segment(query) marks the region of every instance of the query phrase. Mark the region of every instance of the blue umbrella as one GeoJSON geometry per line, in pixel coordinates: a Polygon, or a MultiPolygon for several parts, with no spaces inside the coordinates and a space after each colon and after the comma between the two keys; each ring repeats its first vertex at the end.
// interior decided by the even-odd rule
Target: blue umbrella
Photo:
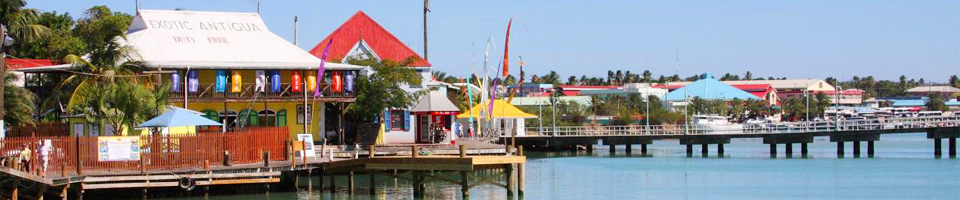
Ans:
{"type": "Polygon", "coordinates": [[[174,107],[160,115],[141,124],[137,127],[167,127],[190,126],[220,126],[223,124],[211,120],[196,114],[192,111],[185,109],[174,107]]]}

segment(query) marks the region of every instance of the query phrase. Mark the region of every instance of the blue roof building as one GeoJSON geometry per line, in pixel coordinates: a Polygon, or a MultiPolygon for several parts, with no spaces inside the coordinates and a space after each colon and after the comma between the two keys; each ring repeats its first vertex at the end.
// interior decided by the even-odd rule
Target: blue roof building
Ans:
{"type": "Polygon", "coordinates": [[[668,101],[685,101],[685,99],[691,99],[695,97],[699,97],[706,100],[731,100],[735,98],[743,100],[753,99],[756,100],[762,100],[754,95],[717,80],[709,73],[705,73],[701,75],[700,79],[685,86],[668,93],[664,98],[668,101]]]}

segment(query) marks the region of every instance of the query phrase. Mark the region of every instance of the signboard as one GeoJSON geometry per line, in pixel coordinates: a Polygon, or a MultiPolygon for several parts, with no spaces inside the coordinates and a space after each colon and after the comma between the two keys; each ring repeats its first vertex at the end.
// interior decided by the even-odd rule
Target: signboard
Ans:
{"type": "Polygon", "coordinates": [[[98,137],[98,161],[135,161],[140,160],[139,136],[111,136],[105,137],[98,137]]]}
{"type": "Polygon", "coordinates": [[[299,158],[300,156],[305,154],[308,158],[315,158],[316,156],[316,152],[314,148],[312,134],[297,134],[297,141],[302,141],[305,143],[304,147],[304,151],[298,152],[296,156],[299,158]]]}

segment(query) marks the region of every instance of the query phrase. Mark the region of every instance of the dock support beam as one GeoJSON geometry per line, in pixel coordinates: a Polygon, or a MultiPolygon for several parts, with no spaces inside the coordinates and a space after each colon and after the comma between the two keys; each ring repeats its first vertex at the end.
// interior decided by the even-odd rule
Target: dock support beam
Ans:
{"type": "Polygon", "coordinates": [[[836,141],[837,145],[837,154],[838,158],[843,158],[844,156],[844,142],[842,141],[836,141]]]}
{"type": "Polygon", "coordinates": [[[586,149],[588,153],[592,153],[593,151],[593,145],[591,144],[587,144],[586,147],[586,149]]]}
{"type": "Polygon", "coordinates": [[[952,137],[948,139],[948,152],[950,157],[953,158],[957,157],[956,139],[958,139],[954,137],[952,137]]]}
{"type": "Polygon", "coordinates": [[[701,143],[701,152],[702,156],[707,156],[708,154],[708,149],[709,151],[708,145],[707,143],[703,143],[702,145],[701,143]]]}
{"type": "MultiPolygon", "coordinates": [[[[525,174],[524,167],[524,163],[518,163],[517,166],[517,191],[521,199],[524,194],[525,189],[524,184],[525,174]]],[[[520,156],[524,156],[523,147],[524,146],[519,146],[518,151],[518,155],[520,156]]],[[[628,151],[630,146],[628,143],[627,147],[628,151]]]]}
{"type": "Polygon", "coordinates": [[[875,152],[874,145],[874,141],[867,141],[867,153],[870,158],[874,157],[875,152]]]}
{"type": "Polygon", "coordinates": [[[804,142],[805,143],[801,143],[801,156],[806,157],[808,154],[808,143],[804,142]]]}
{"type": "Polygon", "coordinates": [[[626,144],[625,147],[625,152],[628,154],[632,153],[632,145],[630,144],[626,144]]]}
{"type": "Polygon", "coordinates": [[[332,174],[330,174],[329,179],[329,189],[332,195],[336,193],[336,185],[335,176],[332,174]]]}
{"type": "Polygon", "coordinates": [[[414,197],[417,198],[422,198],[424,195],[423,179],[422,172],[420,171],[413,171],[413,183],[414,197]]]}
{"type": "Polygon", "coordinates": [[[724,144],[722,143],[718,143],[717,145],[717,149],[718,155],[722,157],[724,154],[724,144]]]}
{"type": "Polygon", "coordinates": [[[771,143],[770,146],[770,157],[775,158],[777,155],[777,148],[776,143],[771,143]]]}
{"type": "Polygon", "coordinates": [[[354,191],[355,188],[354,173],[355,172],[351,171],[348,174],[348,193],[352,195],[354,191]]]}
{"type": "Polygon", "coordinates": [[[369,177],[369,193],[372,197],[373,196],[376,194],[376,180],[375,178],[376,174],[372,171],[368,173],[369,177]]]}
{"type": "Polygon", "coordinates": [[[641,154],[646,155],[647,153],[647,144],[641,144],[641,154]]]}
{"type": "Polygon", "coordinates": [[[616,144],[610,144],[609,147],[609,151],[611,154],[615,153],[616,149],[616,144]]]}
{"type": "Polygon", "coordinates": [[[792,143],[785,143],[785,154],[788,158],[791,157],[792,157],[793,152],[793,148],[792,143]]]}
{"type": "Polygon", "coordinates": [[[507,192],[508,196],[512,196],[514,195],[514,191],[516,179],[516,174],[514,171],[513,166],[512,164],[508,164],[504,166],[505,173],[507,176],[507,192]]]}
{"type": "Polygon", "coordinates": [[[934,153],[935,157],[940,157],[942,154],[942,142],[940,138],[935,138],[934,141],[934,153]]]}
{"type": "Polygon", "coordinates": [[[861,153],[860,142],[859,140],[854,140],[853,143],[853,153],[855,158],[859,158],[861,153]]]}
{"type": "Polygon", "coordinates": [[[693,153],[693,144],[686,144],[686,151],[687,157],[691,157],[693,153]]]}
{"type": "Polygon", "coordinates": [[[468,172],[466,171],[460,171],[460,178],[461,190],[463,198],[464,199],[469,199],[466,197],[469,197],[469,185],[468,172]]]}

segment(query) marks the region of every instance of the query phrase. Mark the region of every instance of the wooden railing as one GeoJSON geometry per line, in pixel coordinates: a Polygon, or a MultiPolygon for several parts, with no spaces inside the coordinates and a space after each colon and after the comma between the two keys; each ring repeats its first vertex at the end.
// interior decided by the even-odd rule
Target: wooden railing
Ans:
{"type": "MultiPolygon", "coordinates": [[[[297,92],[292,91],[290,84],[281,84],[281,90],[278,92],[271,91],[271,84],[266,84],[263,91],[257,91],[256,85],[249,83],[241,84],[241,92],[231,92],[231,85],[226,85],[226,91],[218,93],[215,89],[215,83],[201,83],[198,92],[186,92],[188,99],[209,99],[213,100],[222,99],[252,100],[256,99],[260,100],[281,99],[302,99],[304,90],[306,92],[306,87],[302,85],[301,91],[297,92]]],[[[330,87],[329,83],[320,83],[320,87],[323,97],[334,98],[351,98],[356,96],[356,92],[346,92],[342,90],[338,92],[334,92],[330,87]]],[[[180,92],[171,92],[170,101],[182,101],[184,95],[182,86],[180,92]]],[[[307,91],[307,95],[312,97],[314,91],[307,91]]]]}
{"type": "Polygon", "coordinates": [[[58,136],[17,137],[0,139],[0,156],[8,160],[16,158],[25,143],[29,145],[31,150],[35,150],[39,145],[39,141],[50,140],[53,147],[49,158],[48,171],[59,170],[64,166],[71,172],[107,172],[153,170],[201,169],[207,161],[212,166],[224,166],[225,154],[229,154],[228,164],[241,164],[258,163],[263,161],[263,152],[271,152],[269,160],[287,160],[286,145],[289,140],[289,132],[286,127],[273,127],[269,128],[251,127],[239,132],[215,133],[203,133],[192,136],[145,136],[139,137],[140,160],[118,161],[101,161],[98,156],[100,137],[93,136],[81,137],[58,136]],[[82,170],[77,170],[79,165],[82,170]]]}

